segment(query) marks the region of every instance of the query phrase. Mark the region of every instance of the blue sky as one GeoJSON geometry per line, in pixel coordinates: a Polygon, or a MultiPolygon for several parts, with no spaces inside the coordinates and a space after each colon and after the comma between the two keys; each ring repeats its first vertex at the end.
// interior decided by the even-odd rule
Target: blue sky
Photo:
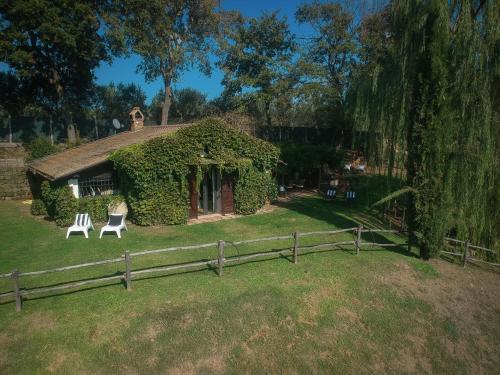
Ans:
{"type": "MultiPolygon", "coordinates": [[[[145,92],[149,102],[152,98],[162,87],[162,82],[159,77],[154,83],[146,83],[142,74],[136,72],[136,67],[140,60],[139,56],[131,56],[129,59],[118,58],[113,61],[111,65],[103,63],[95,72],[98,84],[107,84],[111,82],[117,83],[121,82],[128,83],[134,83],[140,86],[145,92]]],[[[266,11],[270,12],[279,11],[281,15],[287,17],[292,32],[299,35],[310,34],[307,26],[300,26],[295,23],[294,13],[297,7],[301,4],[312,1],[300,0],[221,0],[221,6],[227,10],[239,10],[244,16],[251,17],[258,17],[262,12],[266,11]]],[[[216,97],[224,90],[221,84],[222,76],[222,72],[214,66],[210,78],[204,75],[196,69],[184,72],[174,86],[174,90],[186,87],[194,88],[205,94],[209,100],[216,97]]]]}

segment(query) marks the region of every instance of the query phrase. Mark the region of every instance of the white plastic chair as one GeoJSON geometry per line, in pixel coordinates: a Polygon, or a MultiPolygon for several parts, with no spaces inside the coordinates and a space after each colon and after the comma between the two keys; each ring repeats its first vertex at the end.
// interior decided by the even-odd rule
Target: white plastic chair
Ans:
{"type": "Polygon", "coordinates": [[[364,173],[365,171],[366,166],[365,164],[361,164],[357,166],[356,169],[356,170],[364,173]]]}
{"type": "Polygon", "coordinates": [[[110,214],[109,217],[108,223],[102,229],[101,227],[100,237],[98,238],[102,238],[103,233],[106,232],[114,232],[117,234],[118,238],[121,238],[121,230],[124,229],[128,231],[125,221],[125,216],[121,214],[110,214]]]}
{"type": "Polygon", "coordinates": [[[84,213],[86,214],[78,214],[76,215],[74,224],[68,228],[66,238],[67,240],[71,232],[83,232],[85,236],[85,238],[88,238],[88,230],[93,229],[91,230],[95,230],[90,217],[88,213],[84,213]]]}

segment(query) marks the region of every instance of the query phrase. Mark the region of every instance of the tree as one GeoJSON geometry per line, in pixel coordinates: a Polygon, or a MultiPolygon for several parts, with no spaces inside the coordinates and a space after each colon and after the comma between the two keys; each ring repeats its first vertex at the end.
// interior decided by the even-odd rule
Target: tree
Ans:
{"type": "Polygon", "coordinates": [[[345,116],[345,98],[349,82],[349,78],[357,57],[356,30],[354,15],[341,4],[331,2],[321,3],[317,0],[310,4],[304,4],[297,9],[295,16],[299,24],[308,24],[314,31],[314,35],[303,37],[303,46],[298,67],[301,71],[301,86],[298,90],[303,104],[309,101],[313,117],[317,126],[329,126],[335,130],[335,137],[339,146],[350,139],[351,127],[345,116]]]}
{"type": "MultiPolygon", "coordinates": [[[[358,82],[352,86],[353,115],[357,122],[368,129],[370,136],[378,139],[377,143],[388,145],[392,152],[400,151],[407,157],[395,160],[406,169],[407,187],[399,192],[408,194],[407,224],[414,242],[418,244],[421,256],[426,259],[439,254],[444,235],[451,230],[459,237],[492,247],[498,244],[499,179],[498,118],[498,40],[499,7],[497,2],[465,0],[446,2],[435,0],[404,1],[394,0],[390,6],[390,41],[387,55],[365,73],[357,77],[358,82]]],[[[373,147],[371,152],[380,154],[383,147],[373,147]]]]}
{"type": "Polygon", "coordinates": [[[286,19],[279,19],[276,12],[269,14],[265,13],[258,19],[252,18],[248,20],[241,19],[233,23],[231,28],[227,32],[226,38],[221,44],[219,65],[224,72],[223,83],[227,92],[232,94],[240,93],[244,90],[250,91],[256,99],[262,101],[264,113],[268,127],[272,125],[271,108],[273,100],[280,94],[280,88],[286,86],[285,82],[288,78],[288,73],[295,48],[293,37],[289,30],[286,19]]]}
{"type": "Polygon", "coordinates": [[[206,96],[200,92],[194,89],[190,88],[184,88],[174,92],[174,99],[172,109],[178,116],[182,121],[187,120],[197,119],[202,118],[206,111],[206,96]]]}
{"type": "Polygon", "coordinates": [[[141,107],[144,111],[146,108],[146,95],[142,89],[137,85],[133,83],[128,84],[120,83],[117,85],[111,83],[108,85],[96,85],[93,90],[93,94],[90,102],[87,108],[94,119],[95,132],[97,138],[99,133],[97,123],[97,118],[117,119],[124,123],[128,122],[128,114],[133,107],[141,107]]]}
{"type": "Polygon", "coordinates": [[[203,73],[209,74],[210,66],[208,59],[208,53],[211,47],[211,38],[216,34],[218,23],[218,16],[215,11],[217,0],[126,0],[115,3],[112,14],[107,20],[108,25],[107,34],[113,41],[115,45],[119,46],[139,55],[142,59],[137,69],[144,74],[146,81],[152,82],[160,76],[163,81],[165,94],[162,109],[161,124],[166,125],[168,121],[169,113],[172,102],[172,84],[178,80],[182,71],[197,63],[203,73]]]}
{"type": "Polygon", "coordinates": [[[300,25],[306,23],[311,26],[316,34],[306,39],[306,43],[302,58],[306,74],[313,80],[328,85],[340,103],[343,103],[348,81],[348,77],[355,60],[356,50],[354,16],[339,3],[321,3],[316,0],[311,4],[304,4],[298,8],[295,15],[300,25]]]}
{"type": "MultiPolygon", "coordinates": [[[[170,117],[178,119],[182,122],[188,120],[198,119],[204,116],[207,111],[207,105],[206,96],[197,90],[190,88],[182,88],[184,89],[177,90],[173,92],[172,104],[170,110],[170,117]]],[[[153,119],[159,122],[161,119],[161,114],[162,104],[164,101],[164,91],[160,90],[153,99],[149,109],[150,114],[153,119]]]]}
{"type": "Polygon", "coordinates": [[[9,142],[12,142],[12,135],[11,118],[22,113],[25,107],[30,100],[30,93],[25,86],[25,84],[15,75],[9,72],[0,72],[0,113],[6,113],[7,117],[9,138],[9,142]]]}
{"type": "Polygon", "coordinates": [[[72,121],[73,114],[88,98],[93,78],[93,71],[103,59],[108,57],[104,42],[98,32],[100,27],[99,16],[101,9],[99,8],[100,2],[51,0],[32,1],[28,0],[13,0],[0,2],[0,60],[6,63],[14,74],[24,81],[28,82],[34,93],[33,95],[37,104],[64,115],[67,127],[72,121]]]}

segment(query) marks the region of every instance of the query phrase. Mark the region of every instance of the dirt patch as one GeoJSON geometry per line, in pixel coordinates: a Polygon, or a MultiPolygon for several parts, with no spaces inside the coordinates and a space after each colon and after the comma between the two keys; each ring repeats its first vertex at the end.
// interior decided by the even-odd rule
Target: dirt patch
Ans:
{"type": "MultiPolygon", "coordinates": [[[[442,327],[434,327],[442,330],[441,338],[439,343],[452,358],[461,358],[469,373],[488,373],[489,369],[500,368],[500,358],[495,354],[498,350],[498,342],[495,338],[500,332],[500,287],[500,274],[471,267],[464,268],[439,260],[433,260],[429,262],[439,273],[441,277],[429,278],[423,278],[404,261],[396,263],[394,270],[379,277],[379,282],[401,296],[410,295],[429,304],[435,317],[430,324],[443,326],[447,321],[452,328],[456,327],[456,333],[452,331],[454,338],[446,337],[451,334],[442,327]],[[478,350],[474,352],[468,349],[472,341],[478,350]]],[[[419,333],[413,333],[408,338],[410,350],[402,349],[399,354],[395,366],[407,372],[431,372],[432,368],[429,362],[425,358],[429,356],[426,350],[426,338],[419,333]]]]}
{"type": "Polygon", "coordinates": [[[321,309],[324,302],[333,299],[338,299],[340,294],[339,287],[337,286],[323,286],[310,292],[303,298],[303,302],[305,307],[303,312],[300,315],[298,321],[301,323],[308,325],[316,325],[315,321],[321,314],[321,309]]]}
{"type": "Polygon", "coordinates": [[[147,325],[144,331],[139,337],[140,340],[154,342],[157,338],[165,329],[164,325],[160,322],[152,322],[147,325]]]}
{"type": "Polygon", "coordinates": [[[69,352],[63,349],[60,350],[56,350],[52,353],[50,362],[46,369],[49,373],[64,372],[68,373],[69,369],[65,371],[63,370],[65,365],[71,366],[71,373],[81,373],[75,369],[81,361],[80,354],[76,353],[69,352]]]}
{"type": "Polygon", "coordinates": [[[36,331],[46,331],[56,329],[57,325],[56,321],[48,314],[39,312],[34,312],[26,319],[28,319],[31,330],[36,331]]]}
{"type": "Polygon", "coordinates": [[[186,314],[181,317],[180,322],[179,324],[181,328],[185,329],[189,327],[193,324],[194,319],[192,315],[190,314],[186,314]]]}
{"type": "Polygon", "coordinates": [[[350,321],[354,323],[358,323],[361,320],[359,315],[355,312],[345,307],[341,307],[336,311],[336,315],[339,317],[345,318],[350,321]]]}
{"type": "Polygon", "coordinates": [[[166,373],[173,375],[189,375],[211,373],[219,374],[225,372],[226,366],[225,359],[227,355],[227,350],[224,349],[218,352],[213,351],[212,355],[200,358],[196,361],[184,361],[180,366],[173,368],[167,370],[166,373]]]}
{"type": "Polygon", "coordinates": [[[93,345],[100,345],[111,342],[116,341],[122,334],[124,330],[128,328],[133,320],[140,315],[134,312],[131,312],[125,315],[115,316],[111,319],[102,319],[102,322],[98,322],[94,327],[89,330],[89,338],[93,345]],[[109,324],[111,320],[114,324],[109,324]]]}
{"type": "Polygon", "coordinates": [[[9,336],[5,334],[0,334],[0,368],[1,368],[7,364],[8,356],[8,348],[11,342],[12,342],[12,338],[9,336]]]}
{"type": "Polygon", "coordinates": [[[423,333],[419,334],[413,334],[407,335],[406,340],[409,344],[398,351],[394,359],[389,363],[389,367],[398,369],[398,371],[402,373],[417,374],[424,373],[428,374],[432,373],[432,366],[427,354],[427,350],[426,346],[427,340],[425,335],[423,333]]]}
{"type": "Polygon", "coordinates": [[[265,341],[267,337],[269,337],[271,333],[271,328],[266,324],[264,324],[247,340],[250,342],[251,342],[259,340],[263,340],[265,341]]]}

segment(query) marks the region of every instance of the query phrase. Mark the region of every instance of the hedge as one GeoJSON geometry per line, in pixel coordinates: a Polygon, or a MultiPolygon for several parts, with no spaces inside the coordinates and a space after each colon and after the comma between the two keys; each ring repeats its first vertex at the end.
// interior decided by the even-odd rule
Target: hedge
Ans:
{"type": "Polygon", "coordinates": [[[121,190],[131,210],[130,219],[137,224],[142,225],[187,223],[188,217],[188,175],[193,173],[199,183],[207,167],[206,159],[210,159],[222,172],[231,173],[235,176],[235,191],[234,200],[236,212],[244,214],[256,212],[269,199],[275,198],[276,184],[269,172],[276,167],[280,153],[279,149],[271,144],[224,125],[223,120],[210,118],[191,126],[141,144],[130,146],[117,151],[110,157],[118,173],[121,190]]]}
{"type": "Polygon", "coordinates": [[[79,199],[75,198],[70,186],[51,183],[44,181],[41,186],[42,198],[40,201],[34,200],[32,204],[32,214],[36,215],[45,214],[59,226],[68,226],[73,224],[76,213],[88,213],[93,222],[105,222],[108,218],[107,207],[111,202],[120,201],[124,201],[124,197],[117,195],[107,196],[85,197],[79,199]]]}

